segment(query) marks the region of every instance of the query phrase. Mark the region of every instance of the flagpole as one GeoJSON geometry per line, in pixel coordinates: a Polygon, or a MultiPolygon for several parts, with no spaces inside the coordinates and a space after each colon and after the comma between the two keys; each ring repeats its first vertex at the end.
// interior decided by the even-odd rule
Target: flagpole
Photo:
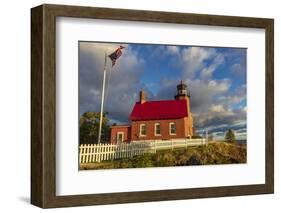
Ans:
{"type": "Polygon", "coordinates": [[[104,97],[105,89],[106,75],[106,71],[107,57],[107,53],[105,52],[104,68],[103,79],[102,93],[101,102],[100,117],[99,127],[98,138],[98,144],[100,144],[101,140],[101,133],[102,127],[103,113],[104,97]]]}

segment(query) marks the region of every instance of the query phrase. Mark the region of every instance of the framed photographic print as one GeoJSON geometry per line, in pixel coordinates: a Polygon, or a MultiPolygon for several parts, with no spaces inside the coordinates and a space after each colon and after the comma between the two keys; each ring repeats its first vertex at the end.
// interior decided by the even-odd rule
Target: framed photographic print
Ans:
{"type": "Polygon", "coordinates": [[[58,5],[42,5],[31,9],[31,65],[32,87],[31,196],[31,203],[43,208],[170,200],[274,193],[274,116],[273,112],[274,74],[274,23],[272,19],[207,15],[85,7],[58,5]]]}

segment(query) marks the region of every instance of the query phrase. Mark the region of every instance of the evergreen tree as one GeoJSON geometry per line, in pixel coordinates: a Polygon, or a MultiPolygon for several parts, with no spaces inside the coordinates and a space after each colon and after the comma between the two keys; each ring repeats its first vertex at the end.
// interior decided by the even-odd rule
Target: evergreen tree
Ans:
{"type": "Polygon", "coordinates": [[[235,142],[236,138],[235,140],[235,135],[233,131],[234,130],[229,129],[228,130],[225,135],[225,141],[228,142],[232,142],[230,143],[235,142]]]}

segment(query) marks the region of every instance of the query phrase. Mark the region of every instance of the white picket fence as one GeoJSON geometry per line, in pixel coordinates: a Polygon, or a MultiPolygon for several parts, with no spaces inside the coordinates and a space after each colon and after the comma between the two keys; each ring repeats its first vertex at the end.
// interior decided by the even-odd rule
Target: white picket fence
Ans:
{"type": "Polygon", "coordinates": [[[147,153],[156,153],[157,150],[181,148],[189,146],[205,145],[207,141],[203,138],[201,139],[179,139],[167,140],[133,141],[131,143],[113,144],[84,144],[80,145],[79,156],[79,160],[81,164],[86,163],[100,162],[106,160],[111,160],[132,157],[136,155],[141,155],[147,153]]]}

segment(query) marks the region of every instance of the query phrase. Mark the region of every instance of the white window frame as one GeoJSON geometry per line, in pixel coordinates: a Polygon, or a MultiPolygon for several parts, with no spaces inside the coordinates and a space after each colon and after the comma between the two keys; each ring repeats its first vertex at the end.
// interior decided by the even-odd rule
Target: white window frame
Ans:
{"type": "Polygon", "coordinates": [[[140,136],[143,137],[147,135],[147,131],[146,124],[140,124],[139,133],[140,136]],[[146,134],[142,134],[142,128],[144,125],[146,134]]]}
{"type": "Polygon", "coordinates": [[[154,126],[154,135],[157,136],[161,136],[161,124],[159,123],[155,123],[154,126]],[[156,126],[157,127],[158,124],[160,129],[160,134],[156,134],[158,133],[156,132],[157,130],[156,126]]]}
{"type": "Polygon", "coordinates": [[[169,131],[170,135],[176,135],[176,123],[174,122],[170,122],[169,125],[169,131]],[[171,127],[174,123],[175,127],[175,133],[173,133],[171,132],[172,128],[171,127]]]}
{"type": "Polygon", "coordinates": [[[116,134],[116,143],[120,143],[119,140],[118,136],[121,134],[122,135],[122,139],[121,143],[125,142],[124,141],[124,137],[125,135],[123,131],[118,131],[116,134]]]}

